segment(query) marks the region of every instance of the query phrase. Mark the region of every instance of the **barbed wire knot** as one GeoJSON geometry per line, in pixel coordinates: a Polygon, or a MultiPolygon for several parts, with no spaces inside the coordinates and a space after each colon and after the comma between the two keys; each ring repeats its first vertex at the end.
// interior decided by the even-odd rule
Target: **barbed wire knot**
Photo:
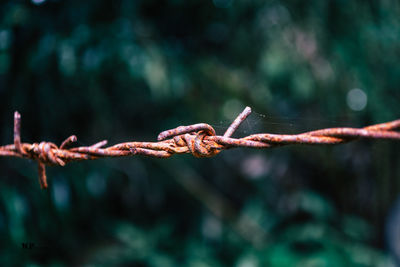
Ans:
{"type": "Polygon", "coordinates": [[[223,136],[217,136],[213,127],[205,123],[200,123],[187,126],[182,126],[162,132],[158,135],[158,142],[129,142],[117,144],[106,148],[107,139],[89,146],[67,148],[77,141],[77,137],[73,135],[64,140],[59,147],[51,142],[43,142],[30,144],[21,142],[20,130],[21,126],[21,117],[18,112],[14,112],[14,143],[10,145],[0,146],[0,156],[28,158],[36,161],[38,165],[39,181],[41,188],[47,188],[46,165],[65,166],[67,162],[82,160],[90,160],[102,157],[119,157],[141,155],[159,158],[167,158],[175,154],[189,153],[198,158],[211,157],[216,155],[225,150],[237,147],[258,148],[269,148],[292,144],[323,145],[331,145],[343,143],[363,138],[378,139],[400,140],[400,120],[359,128],[331,128],[290,135],[262,133],[252,135],[241,138],[231,138],[233,134],[240,125],[251,113],[251,107],[246,107],[226,130],[223,136]]]}

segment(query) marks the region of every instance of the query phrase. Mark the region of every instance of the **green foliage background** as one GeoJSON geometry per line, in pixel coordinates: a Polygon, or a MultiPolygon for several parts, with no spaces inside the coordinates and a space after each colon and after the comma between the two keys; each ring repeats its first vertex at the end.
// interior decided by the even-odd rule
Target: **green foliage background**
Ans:
{"type": "MultiPolygon", "coordinates": [[[[220,134],[246,105],[253,107],[254,113],[235,135],[242,136],[258,132],[292,133],[325,127],[346,126],[356,127],[399,118],[400,82],[400,4],[396,1],[344,1],[338,0],[296,1],[226,0],[116,1],[36,0],[30,1],[3,1],[0,5],[0,96],[1,144],[12,143],[12,114],[17,109],[22,115],[22,140],[27,142],[52,141],[59,143],[72,133],[78,136],[78,145],[88,145],[107,138],[110,144],[128,141],[154,141],[160,131],[178,126],[201,122],[211,123],[220,134]],[[350,110],[347,99],[352,88],[360,88],[368,98],[367,106],[360,111],[350,110]]],[[[285,147],[263,151],[242,149],[227,151],[212,159],[198,159],[185,155],[163,160],[140,157],[121,159],[103,159],[91,162],[72,163],[63,168],[48,168],[50,188],[45,191],[39,189],[35,163],[17,159],[0,158],[0,261],[2,266],[68,266],[72,265],[119,266],[394,266],[396,255],[392,240],[399,240],[399,233],[389,231],[385,240],[385,227],[390,209],[400,190],[399,143],[385,141],[361,141],[333,147],[285,147]],[[33,249],[22,249],[21,243],[34,243],[33,249]]]]}

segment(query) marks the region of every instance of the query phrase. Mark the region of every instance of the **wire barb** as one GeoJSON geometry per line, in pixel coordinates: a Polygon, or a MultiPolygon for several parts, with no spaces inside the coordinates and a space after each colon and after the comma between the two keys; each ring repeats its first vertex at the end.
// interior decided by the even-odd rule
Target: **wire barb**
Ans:
{"type": "Polygon", "coordinates": [[[332,145],[349,142],[358,139],[377,139],[400,140],[400,119],[389,122],[369,126],[362,128],[329,128],[291,135],[262,133],[256,134],[241,138],[235,138],[231,137],[238,127],[251,114],[251,107],[246,107],[233,122],[222,136],[217,136],[213,127],[205,123],[200,123],[187,126],[181,126],[160,133],[157,138],[158,142],[126,142],[107,147],[107,139],[90,146],[68,148],[78,139],[75,135],[68,137],[58,148],[56,144],[50,142],[32,143],[22,143],[20,134],[21,124],[21,115],[16,111],[14,115],[14,144],[0,146],[0,156],[16,157],[32,159],[38,162],[39,183],[42,189],[48,187],[46,172],[46,165],[65,166],[66,163],[83,160],[91,160],[103,157],[120,157],[141,155],[159,158],[167,158],[175,154],[189,153],[196,157],[212,157],[225,150],[237,147],[258,148],[270,148],[278,146],[293,144],[314,145],[332,145]]]}
{"type": "Polygon", "coordinates": [[[25,151],[22,149],[21,144],[20,130],[21,126],[21,116],[17,110],[14,114],[14,144],[16,149],[21,155],[25,154],[25,151]]]}
{"type": "Polygon", "coordinates": [[[226,131],[223,136],[226,137],[231,137],[232,135],[237,129],[240,125],[251,113],[251,109],[250,107],[246,107],[233,122],[226,131]]]}

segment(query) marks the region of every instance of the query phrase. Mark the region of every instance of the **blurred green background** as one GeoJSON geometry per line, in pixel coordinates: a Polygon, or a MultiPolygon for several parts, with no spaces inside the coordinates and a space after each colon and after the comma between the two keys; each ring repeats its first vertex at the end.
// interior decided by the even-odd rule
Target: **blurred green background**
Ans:
{"type": "MultiPolygon", "coordinates": [[[[200,0],[85,1],[69,0],[33,0],[29,1],[3,1],[0,5],[0,96],[1,144],[12,143],[13,111],[18,110],[22,115],[22,140],[26,142],[50,141],[58,143],[71,134],[78,135],[78,145],[90,145],[104,139],[111,144],[127,141],[155,141],[159,131],[193,123],[208,122],[221,134],[245,106],[251,106],[254,112],[235,133],[237,137],[259,132],[294,133],[321,128],[343,126],[358,127],[400,118],[400,80],[400,5],[398,1],[361,1],[326,0],[314,1],[200,0]]],[[[223,152],[214,158],[198,159],[186,154],[164,159],[138,157],[89,161],[48,168],[49,190],[40,190],[35,162],[11,158],[0,158],[0,261],[2,266],[237,266],[395,266],[400,256],[400,203],[395,205],[400,189],[399,143],[387,141],[359,141],[339,146],[294,146],[263,150],[239,149],[223,152]]]]}

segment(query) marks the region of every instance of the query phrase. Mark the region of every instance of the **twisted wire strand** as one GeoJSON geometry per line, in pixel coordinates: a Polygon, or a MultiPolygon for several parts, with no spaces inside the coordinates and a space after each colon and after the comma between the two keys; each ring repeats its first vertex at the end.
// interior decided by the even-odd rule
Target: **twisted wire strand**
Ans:
{"type": "Polygon", "coordinates": [[[158,142],[126,142],[107,147],[107,139],[90,146],[70,147],[78,138],[74,135],[69,137],[58,146],[51,142],[31,143],[21,143],[20,131],[21,125],[21,115],[16,111],[14,115],[14,144],[0,146],[0,156],[27,158],[37,161],[38,167],[39,181],[41,188],[48,188],[45,165],[64,166],[71,161],[91,160],[103,157],[121,157],[142,155],[159,158],[167,158],[175,154],[191,153],[194,157],[212,157],[224,150],[238,147],[257,148],[269,148],[292,144],[315,145],[331,145],[344,143],[359,139],[379,139],[400,140],[400,119],[385,123],[373,125],[362,128],[329,128],[291,135],[262,133],[250,135],[242,138],[232,138],[231,136],[239,126],[251,113],[251,107],[246,107],[242,113],[237,117],[222,136],[217,136],[213,127],[205,123],[182,126],[162,132],[158,135],[158,142]]]}

